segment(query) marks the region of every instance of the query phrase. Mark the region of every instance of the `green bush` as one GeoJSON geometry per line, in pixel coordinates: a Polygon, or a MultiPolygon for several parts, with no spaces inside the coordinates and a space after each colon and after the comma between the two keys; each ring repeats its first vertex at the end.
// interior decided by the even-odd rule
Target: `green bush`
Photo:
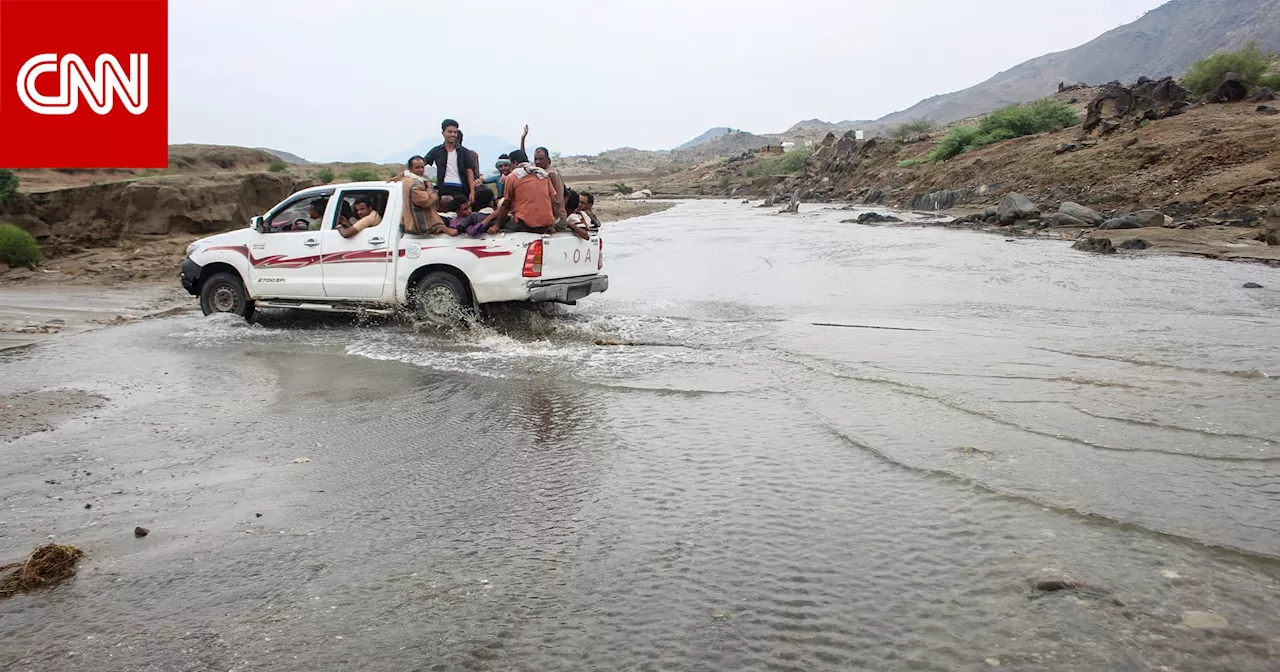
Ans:
{"type": "Polygon", "coordinates": [[[1067,104],[1049,99],[1043,99],[1034,102],[1009,106],[995,112],[982,119],[977,126],[955,126],[929,155],[929,159],[936,162],[944,162],[960,154],[1005,140],[1040,133],[1060,130],[1080,123],[1078,113],[1067,104]]]}
{"type": "Polygon", "coordinates": [[[911,167],[929,162],[929,157],[918,157],[897,162],[898,167],[903,168],[911,167]]]}
{"type": "Polygon", "coordinates": [[[1280,91],[1280,73],[1275,74],[1268,74],[1264,75],[1258,79],[1258,84],[1259,86],[1268,88],[1274,91],[1280,91]]]}
{"type": "Polygon", "coordinates": [[[1201,95],[1211,92],[1217,88],[1226,74],[1233,72],[1238,74],[1251,86],[1259,84],[1269,67],[1274,55],[1263,52],[1256,42],[1251,42],[1242,49],[1232,52],[1225,52],[1214,54],[1191,65],[1185,76],[1186,85],[1193,93],[1201,95]]]}
{"type": "Polygon", "coordinates": [[[981,134],[976,126],[958,126],[952,128],[944,138],[928,156],[929,160],[939,163],[946,161],[972,148],[981,134]]]}
{"type": "Polygon", "coordinates": [[[5,169],[0,169],[0,203],[4,203],[11,195],[17,191],[19,184],[19,179],[11,170],[5,169]]]}
{"type": "Polygon", "coordinates": [[[5,224],[0,226],[0,261],[4,261],[10,267],[28,266],[38,263],[42,260],[42,253],[35,238],[25,231],[13,225],[5,224]]]}
{"type": "Polygon", "coordinates": [[[925,119],[921,119],[903,123],[890,129],[888,132],[889,137],[896,140],[901,140],[913,135],[930,132],[935,129],[935,124],[931,120],[925,119]]]}
{"type": "Polygon", "coordinates": [[[325,168],[318,171],[314,177],[323,184],[331,183],[336,177],[335,172],[328,168],[325,168]]]}
{"type": "Polygon", "coordinates": [[[378,173],[371,169],[365,168],[355,168],[347,172],[347,176],[352,182],[371,181],[376,181],[381,179],[378,173]]]}
{"type": "Polygon", "coordinates": [[[793,149],[786,152],[776,160],[776,169],[781,174],[790,174],[799,171],[804,165],[811,153],[806,149],[793,149]]]}
{"type": "Polygon", "coordinates": [[[287,165],[285,161],[279,158],[276,158],[269,163],[267,170],[274,173],[282,172],[287,169],[287,165]]]}

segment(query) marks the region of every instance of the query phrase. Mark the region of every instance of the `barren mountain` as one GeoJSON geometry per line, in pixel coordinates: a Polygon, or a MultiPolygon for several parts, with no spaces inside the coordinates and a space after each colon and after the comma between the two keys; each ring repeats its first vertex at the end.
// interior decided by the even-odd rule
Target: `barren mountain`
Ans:
{"type": "Polygon", "coordinates": [[[875,123],[878,127],[926,117],[942,124],[989,112],[1005,105],[1037,99],[1056,91],[1059,82],[1101,84],[1114,80],[1131,83],[1142,75],[1154,78],[1182,74],[1190,64],[1216,51],[1236,49],[1255,39],[1265,50],[1280,50],[1280,0],[1173,0],[1145,14],[1135,22],[1116,28],[1081,46],[1066,51],[1045,55],[1018,65],[968,89],[929,98],[908,109],[888,115],[875,123]]]}

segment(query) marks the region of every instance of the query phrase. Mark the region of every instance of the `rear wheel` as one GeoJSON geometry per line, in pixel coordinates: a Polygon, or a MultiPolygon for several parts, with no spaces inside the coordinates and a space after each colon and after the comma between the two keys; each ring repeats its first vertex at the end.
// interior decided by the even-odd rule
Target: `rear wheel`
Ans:
{"type": "Polygon", "coordinates": [[[456,276],[447,272],[437,271],[426,274],[417,284],[414,295],[414,311],[420,319],[442,326],[455,326],[462,322],[469,306],[468,295],[465,285],[456,276]]]}
{"type": "Polygon", "coordinates": [[[243,317],[247,320],[251,319],[254,312],[254,302],[249,299],[243,284],[238,276],[230,273],[217,273],[206,280],[202,283],[200,295],[200,304],[202,311],[205,315],[217,313],[232,313],[243,317]]]}

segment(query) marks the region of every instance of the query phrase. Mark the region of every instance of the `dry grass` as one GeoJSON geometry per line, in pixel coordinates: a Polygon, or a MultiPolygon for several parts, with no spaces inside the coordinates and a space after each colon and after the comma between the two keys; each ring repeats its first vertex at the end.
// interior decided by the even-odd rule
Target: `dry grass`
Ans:
{"type": "Polygon", "coordinates": [[[71,545],[45,544],[35,549],[23,562],[0,566],[0,599],[11,597],[19,593],[31,591],[60,582],[74,575],[76,562],[83,556],[83,551],[71,545]]]}

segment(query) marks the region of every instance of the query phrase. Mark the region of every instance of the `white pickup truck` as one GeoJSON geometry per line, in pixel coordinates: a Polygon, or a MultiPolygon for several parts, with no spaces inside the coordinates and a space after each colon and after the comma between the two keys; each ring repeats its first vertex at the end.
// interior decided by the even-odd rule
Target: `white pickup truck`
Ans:
{"type": "Polygon", "coordinates": [[[503,302],[555,302],[572,305],[589,294],[608,290],[608,278],[603,273],[603,242],[596,233],[587,241],[569,232],[546,235],[507,232],[479,237],[405,234],[400,223],[404,199],[399,183],[361,182],[314,187],[296,192],[242,229],[200,239],[190,245],[179,275],[183,288],[198,297],[203,313],[232,313],[251,319],[256,307],[281,307],[330,311],[390,312],[407,308],[432,321],[448,322],[459,307],[478,309],[481,305],[503,302]],[[349,216],[358,200],[367,199],[381,215],[381,223],[347,238],[335,227],[340,216],[349,216]],[[318,219],[312,217],[314,205],[324,210],[318,219]]]}

